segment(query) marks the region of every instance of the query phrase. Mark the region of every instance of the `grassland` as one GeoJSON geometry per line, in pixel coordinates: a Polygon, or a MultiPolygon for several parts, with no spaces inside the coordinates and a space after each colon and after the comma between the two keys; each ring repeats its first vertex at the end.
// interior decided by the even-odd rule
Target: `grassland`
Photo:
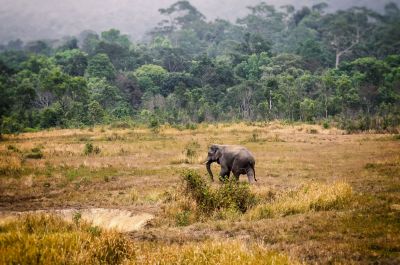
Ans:
{"type": "MultiPolygon", "coordinates": [[[[83,223],[66,223],[54,217],[32,216],[0,224],[1,257],[17,257],[21,251],[43,258],[39,263],[51,264],[54,259],[73,264],[86,263],[110,263],[107,257],[99,256],[106,241],[114,242],[109,249],[114,262],[126,263],[199,264],[271,264],[317,263],[362,264],[368,263],[396,264],[400,262],[400,143],[398,135],[364,133],[350,135],[334,128],[324,129],[320,126],[299,124],[288,125],[276,122],[265,124],[229,124],[203,125],[187,129],[165,126],[155,130],[139,127],[116,128],[109,126],[70,130],[53,130],[4,136],[0,144],[0,210],[2,214],[12,211],[75,208],[114,208],[154,214],[156,218],[144,229],[137,232],[122,234],[102,230],[83,223]],[[208,183],[205,166],[200,163],[205,160],[207,147],[210,143],[240,144],[249,148],[256,157],[257,184],[247,188],[254,199],[244,211],[237,211],[224,202],[213,211],[204,212],[196,200],[185,192],[182,177],[188,168],[204,179],[210,194],[221,194],[221,183],[208,183]],[[43,230],[35,220],[44,218],[51,228],[43,230]],[[65,244],[66,253],[50,251],[58,244],[65,244]],[[42,249],[30,249],[31,243],[41,241],[42,249]],[[22,228],[32,222],[39,231],[22,228]],[[85,246],[77,238],[88,241],[85,246]]],[[[216,174],[219,169],[215,164],[213,170],[216,174]]],[[[245,183],[247,178],[242,176],[240,181],[245,183]]]]}

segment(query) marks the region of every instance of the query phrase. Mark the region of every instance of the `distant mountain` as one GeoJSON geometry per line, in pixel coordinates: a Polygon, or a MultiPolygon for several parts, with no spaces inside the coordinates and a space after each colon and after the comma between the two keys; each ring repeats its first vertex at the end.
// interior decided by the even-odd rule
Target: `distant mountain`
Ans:
{"type": "MultiPolygon", "coordinates": [[[[135,40],[139,40],[153,27],[160,21],[159,8],[167,7],[177,1],[175,0],[87,0],[65,0],[61,1],[47,0],[0,0],[0,43],[19,38],[24,40],[61,38],[70,35],[78,35],[82,30],[90,29],[100,32],[112,28],[116,28],[129,35],[135,40]]],[[[246,6],[256,5],[261,0],[190,0],[192,4],[210,20],[221,18],[235,21],[237,17],[242,17],[248,13],[246,6]]],[[[400,0],[327,0],[331,10],[342,9],[352,6],[366,6],[375,10],[381,11],[386,3],[395,1],[400,7],[400,0]]],[[[263,2],[280,6],[286,4],[292,4],[297,7],[323,2],[323,0],[267,0],[263,2]]]]}

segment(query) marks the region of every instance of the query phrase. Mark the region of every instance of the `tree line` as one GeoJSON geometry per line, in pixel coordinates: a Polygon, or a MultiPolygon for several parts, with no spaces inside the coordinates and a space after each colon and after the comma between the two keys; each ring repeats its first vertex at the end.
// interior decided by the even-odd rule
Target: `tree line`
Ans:
{"type": "Polygon", "coordinates": [[[395,3],[386,4],[383,14],[364,7],[355,7],[330,13],[326,12],[327,4],[322,3],[297,9],[289,5],[278,8],[264,3],[248,7],[248,14],[234,23],[219,19],[210,21],[187,1],[179,1],[159,11],[165,18],[149,33],[145,42],[131,42],[129,37],[115,28],[99,33],[87,30],[75,37],[67,37],[60,40],[38,40],[25,43],[20,40],[14,40],[0,46],[0,119],[1,133],[12,133],[52,127],[78,127],[111,122],[118,120],[128,120],[155,126],[162,123],[185,124],[204,122],[245,120],[250,121],[280,119],[290,121],[319,122],[335,122],[343,128],[358,130],[376,129],[385,130],[398,126],[400,122],[400,11],[395,3]]]}

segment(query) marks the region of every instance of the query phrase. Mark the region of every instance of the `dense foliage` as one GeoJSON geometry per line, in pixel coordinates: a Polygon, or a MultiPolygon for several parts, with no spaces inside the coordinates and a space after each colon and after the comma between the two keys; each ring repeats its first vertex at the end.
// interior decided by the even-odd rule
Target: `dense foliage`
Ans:
{"type": "Polygon", "coordinates": [[[124,119],[131,119],[151,125],[165,123],[187,123],[238,120],[262,120],[279,119],[307,121],[335,120],[348,129],[377,129],[384,130],[400,124],[400,10],[394,3],[387,4],[383,15],[360,6],[331,13],[325,13],[326,4],[319,4],[297,10],[291,5],[278,8],[263,3],[249,8],[249,14],[233,23],[218,19],[211,22],[187,1],[179,1],[169,7],[158,11],[166,17],[150,32],[146,43],[132,43],[128,37],[114,28],[99,34],[91,31],[84,31],[77,37],[54,41],[37,40],[26,43],[16,40],[0,47],[0,114],[1,132],[10,133],[36,128],[84,126],[124,119]]]}

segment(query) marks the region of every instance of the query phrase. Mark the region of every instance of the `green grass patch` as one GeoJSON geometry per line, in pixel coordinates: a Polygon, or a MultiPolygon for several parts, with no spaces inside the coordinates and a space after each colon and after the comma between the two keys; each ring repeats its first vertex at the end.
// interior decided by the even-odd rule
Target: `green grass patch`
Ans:
{"type": "Polygon", "coordinates": [[[400,177],[400,162],[396,161],[392,161],[393,162],[368,163],[363,167],[366,169],[374,172],[380,175],[388,177],[400,177]]]}

